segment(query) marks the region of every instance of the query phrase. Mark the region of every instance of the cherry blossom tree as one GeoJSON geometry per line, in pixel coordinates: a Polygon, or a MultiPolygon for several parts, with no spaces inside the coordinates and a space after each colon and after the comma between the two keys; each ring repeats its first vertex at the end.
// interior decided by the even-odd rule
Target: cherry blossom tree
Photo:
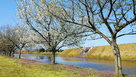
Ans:
{"type": "Polygon", "coordinates": [[[72,24],[65,22],[59,19],[54,17],[48,12],[47,8],[43,3],[42,5],[41,0],[29,0],[27,1],[23,0],[19,0],[21,1],[17,1],[17,4],[18,16],[23,22],[29,26],[32,31],[34,31],[32,40],[36,42],[35,43],[39,44],[43,44],[48,51],[52,52],[53,57],[52,58],[52,63],[55,64],[55,55],[56,51],[63,47],[70,46],[78,46],[83,42],[81,41],[87,39],[84,37],[93,34],[90,32],[88,28],[72,24]],[[83,37],[85,38],[82,38],[83,37]]]}

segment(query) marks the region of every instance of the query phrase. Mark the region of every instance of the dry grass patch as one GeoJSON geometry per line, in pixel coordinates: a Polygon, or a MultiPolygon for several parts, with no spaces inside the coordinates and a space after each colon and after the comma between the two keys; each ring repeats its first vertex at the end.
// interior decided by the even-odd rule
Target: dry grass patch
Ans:
{"type": "Polygon", "coordinates": [[[72,57],[76,57],[81,53],[82,49],[83,48],[79,48],[75,49],[77,48],[73,48],[71,49],[67,49],[60,53],[59,52],[59,56],[65,56],[63,57],[67,56],[72,57]]]}

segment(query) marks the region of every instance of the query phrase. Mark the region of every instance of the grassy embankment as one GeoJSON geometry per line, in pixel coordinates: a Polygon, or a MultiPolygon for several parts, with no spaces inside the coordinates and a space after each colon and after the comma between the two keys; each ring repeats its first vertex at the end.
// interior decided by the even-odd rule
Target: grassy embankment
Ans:
{"type": "MultiPolygon", "coordinates": [[[[83,56],[83,57],[94,58],[100,58],[109,59],[113,59],[114,55],[113,57],[113,53],[112,50],[110,46],[97,46],[99,47],[95,47],[83,56]]],[[[121,55],[123,60],[136,60],[136,43],[134,44],[120,44],[119,46],[121,53],[121,55]]],[[[68,56],[73,57],[79,57],[77,56],[81,53],[82,49],[80,48],[78,49],[67,49],[63,51],[63,52],[58,55],[63,56],[65,56],[70,57],[68,56]]]]}
{"type": "Polygon", "coordinates": [[[57,55],[61,56],[66,57],[64,56],[71,57],[79,57],[77,56],[81,53],[82,49],[80,48],[75,49],[77,48],[71,48],[73,49],[67,49],[62,52],[61,52],[57,55]]]}
{"type": "Polygon", "coordinates": [[[54,65],[40,62],[32,60],[20,59],[3,56],[0,56],[0,77],[114,77],[113,73],[108,71],[98,71],[91,69],[77,67],[65,65],[59,64],[54,65]]]}

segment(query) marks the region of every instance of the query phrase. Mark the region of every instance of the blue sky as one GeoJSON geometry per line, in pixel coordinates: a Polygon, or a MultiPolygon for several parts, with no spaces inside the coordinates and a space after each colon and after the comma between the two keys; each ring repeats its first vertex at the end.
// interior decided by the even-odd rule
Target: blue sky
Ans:
{"type": "Polygon", "coordinates": [[[14,0],[0,0],[0,26],[7,25],[7,24],[14,25],[17,23],[16,12],[16,6],[14,0]]]}
{"type": "MultiPolygon", "coordinates": [[[[19,19],[16,18],[16,6],[14,0],[0,0],[0,26],[7,25],[7,24],[10,25],[14,25],[19,22],[20,22],[19,19]]],[[[130,37],[126,36],[122,37],[117,40],[118,44],[129,43],[136,43],[136,35],[133,35],[129,36],[130,37]]],[[[95,40],[91,41],[90,39],[90,41],[86,41],[85,45],[84,46],[86,47],[91,46],[95,46],[108,45],[108,43],[103,39],[99,39],[101,40],[95,40]]]]}

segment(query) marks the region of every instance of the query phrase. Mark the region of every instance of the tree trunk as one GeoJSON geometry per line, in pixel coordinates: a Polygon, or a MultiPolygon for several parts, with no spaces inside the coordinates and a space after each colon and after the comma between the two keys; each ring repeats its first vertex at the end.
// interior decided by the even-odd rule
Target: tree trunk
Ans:
{"type": "Polygon", "coordinates": [[[21,59],[21,53],[22,49],[20,49],[19,54],[19,59],[21,59]]]}
{"type": "Polygon", "coordinates": [[[15,51],[12,52],[12,57],[14,57],[15,51]]]}
{"type": "Polygon", "coordinates": [[[112,48],[114,53],[115,67],[115,73],[117,77],[123,77],[122,70],[122,68],[121,57],[119,48],[116,42],[116,39],[113,39],[112,44],[112,48]]]}
{"type": "Polygon", "coordinates": [[[5,55],[8,56],[8,52],[5,52],[5,55]]]}
{"type": "Polygon", "coordinates": [[[9,54],[9,56],[12,56],[12,51],[10,51],[9,54]]]}
{"type": "Polygon", "coordinates": [[[55,64],[55,51],[52,51],[52,64],[55,64]]]}

